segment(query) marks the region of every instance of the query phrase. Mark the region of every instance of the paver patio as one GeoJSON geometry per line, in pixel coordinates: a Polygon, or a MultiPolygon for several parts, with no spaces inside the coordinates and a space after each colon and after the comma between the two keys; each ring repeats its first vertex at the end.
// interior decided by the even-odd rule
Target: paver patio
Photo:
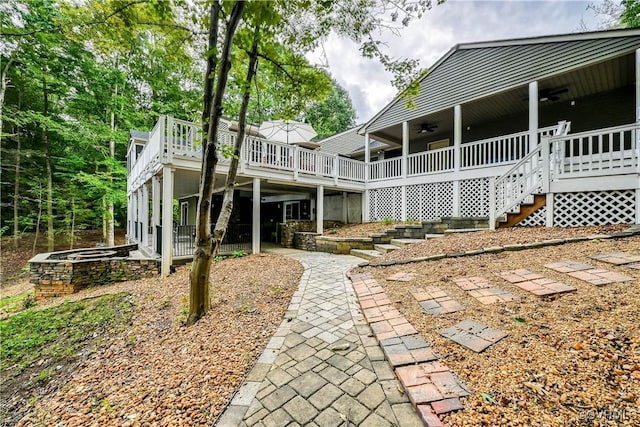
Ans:
{"type": "Polygon", "coordinates": [[[460,304],[455,300],[450,297],[447,293],[436,287],[429,287],[427,288],[419,288],[415,289],[411,292],[412,296],[416,299],[422,308],[428,313],[434,315],[450,313],[464,310],[465,307],[460,304]]]}
{"type": "Polygon", "coordinates": [[[538,273],[532,272],[526,269],[517,269],[495,273],[500,277],[509,282],[537,296],[543,296],[576,291],[576,288],[554,280],[546,278],[538,273]]]}
{"type": "Polygon", "coordinates": [[[514,295],[502,289],[493,286],[487,278],[473,276],[475,277],[466,277],[453,279],[452,281],[469,294],[483,304],[490,304],[500,302],[506,302],[513,301],[517,299],[514,295]]]}
{"type": "MultiPolygon", "coordinates": [[[[218,421],[218,426],[333,426],[345,425],[382,426],[398,425],[416,427],[424,425],[402,389],[371,330],[362,316],[351,283],[345,276],[346,270],[362,261],[358,258],[320,253],[305,252],[292,255],[306,267],[297,290],[294,294],[284,320],[225,412],[218,421]]],[[[395,337],[402,332],[416,333],[407,321],[398,322],[399,314],[383,308],[391,307],[388,298],[373,285],[362,290],[371,315],[379,316],[376,329],[381,330],[390,327],[395,337]]],[[[422,354],[412,353],[418,360],[434,357],[427,345],[422,354]]],[[[420,344],[417,340],[405,340],[400,344],[417,350],[420,344]]],[[[394,340],[387,347],[388,354],[397,354],[399,348],[394,340]]]]}

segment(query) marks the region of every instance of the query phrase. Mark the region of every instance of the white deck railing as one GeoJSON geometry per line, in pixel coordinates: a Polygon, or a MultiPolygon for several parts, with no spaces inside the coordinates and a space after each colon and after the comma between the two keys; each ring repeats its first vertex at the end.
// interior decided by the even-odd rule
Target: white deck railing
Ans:
{"type": "Polygon", "coordinates": [[[570,134],[563,137],[553,137],[551,141],[552,164],[551,169],[552,176],[557,179],[566,178],[574,178],[609,175],[625,173],[640,173],[640,147],[638,125],[632,124],[585,132],[570,134]]]}
{"type": "Polygon", "coordinates": [[[411,154],[408,157],[408,175],[410,176],[423,175],[442,172],[450,171],[454,169],[454,147],[447,147],[439,149],[411,154]]]}
{"type": "Polygon", "coordinates": [[[393,178],[398,178],[402,176],[402,158],[398,157],[394,158],[386,159],[370,163],[369,166],[369,181],[376,181],[388,179],[393,178]]]}

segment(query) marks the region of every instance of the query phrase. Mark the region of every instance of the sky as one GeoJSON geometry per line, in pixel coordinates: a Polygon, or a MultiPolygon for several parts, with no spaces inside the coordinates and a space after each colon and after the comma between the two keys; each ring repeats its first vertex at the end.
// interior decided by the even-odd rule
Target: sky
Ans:
{"type": "MultiPolygon", "coordinates": [[[[434,6],[418,21],[414,21],[397,36],[391,34],[381,35],[387,44],[387,52],[394,56],[419,59],[422,68],[428,68],[455,45],[461,43],[483,41],[598,30],[603,24],[603,18],[587,7],[595,1],[558,0],[552,1],[495,1],[449,0],[443,4],[434,6]]],[[[390,82],[391,77],[378,62],[360,57],[357,44],[331,35],[324,45],[324,50],[331,74],[349,93],[357,114],[357,124],[366,122],[391,101],[396,93],[390,82]]]]}

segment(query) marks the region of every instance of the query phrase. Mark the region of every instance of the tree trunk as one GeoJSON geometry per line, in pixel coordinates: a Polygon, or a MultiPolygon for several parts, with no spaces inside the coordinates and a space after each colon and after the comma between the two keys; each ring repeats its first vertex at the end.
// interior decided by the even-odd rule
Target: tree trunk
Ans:
{"type": "Polygon", "coordinates": [[[38,181],[38,212],[35,232],[34,241],[32,249],[32,256],[34,256],[36,252],[37,243],[39,235],[40,224],[42,211],[42,186],[40,181],[38,181]]]}
{"type": "MultiPolygon", "coordinates": [[[[16,151],[15,176],[14,188],[13,207],[13,221],[14,229],[13,231],[14,247],[18,249],[20,233],[19,226],[19,204],[20,196],[19,198],[20,184],[20,172],[21,150],[20,129],[14,127],[14,131],[16,135],[17,146],[16,151]]],[[[1,124],[0,127],[1,130],[1,124]]]]}
{"type": "Polygon", "coordinates": [[[257,54],[259,29],[256,27],[254,34],[254,39],[251,52],[249,53],[250,59],[246,76],[241,107],[239,113],[238,133],[235,142],[233,155],[226,178],[223,201],[221,211],[216,223],[213,235],[214,243],[213,257],[217,254],[224,238],[233,209],[234,189],[240,157],[241,150],[245,134],[247,113],[251,89],[251,85],[257,71],[258,58],[257,54]]]}
{"type": "Polygon", "coordinates": [[[71,208],[70,229],[70,246],[69,250],[72,250],[74,245],[75,231],[75,217],[76,213],[75,206],[75,201],[72,197],[71,202],[71,208]]]}
{"type": "MultiPolygon", "coordinates": [[[[47,248],[48,252],[52,252],[54,248],[53,201],[53,191],[51,157],[48,137],[48,133],[46,125],[42,125],[42,140],[45,153],[45,162],[47,182],[47,248]]],[[[49,107],[48,91],[46,81],[46,76],[43,69],[43,91],[44,99],[43,114],[45,118],[48,117],[49,107]]]]}
{"type": "MultiPolygon", "coordinates": [[[[213,244],[211,236],[210,205],[213,193],[216,166],[218,161],[217,152],[217,136],[220,119],[222,115],[222,102],[225,91],[231,64],[230,56],[233,39],[238,26],[241,20],[244,7],[244,1],[236,1],[234,5],[226,29],[223,47],[220,58],[221,68],[216,84],[216,89],[210,109],[208,124],[208,129],[202,164],[197,214],[194,258],[190,275],[190,304],[187,325],[191,325],[197,322],[209,309],[209,277],[213,253],[213,244]]],[[[210,25],[210,42],[217,40],[218,21],[212,21],[216,13],[212,10],[210,25]],[[212,32],[216,33],[213,37],[212,32]]],[[[207,93],[204,97],[205,109],[207,105],[207,93]]],[[[213,3],[212,8],[218,7],[217,2],[213,3]]],[[[213,53],[211,47],[208,53],[213,53]]]]}
{"type": "Polygon", "coordinates": [[[204,139],[208,133],[209,123],[209,119],[211,112],[211,105],[213,97],[213,86],[217,64],[217,57],[214,53],[217,46],[218,30],[218,25],[220,9],[220,4],[217,0],[212,3],[210,10],[210,27],[208,43],[208,50],[205,74],[205,82],[203,102],[202,125],[202,134],[204,139]]]}
{"type": "MultiPolygon", "coordinates": [[[[115,246],[114,229],[114,205],[112,197],[107,197],[106,222],[106,246],[108,247],[115,246]]],[[[116,129],[115,118],[115,107],[112,107],[110,114],[110,126],[112,134],[109,143],[109,152],[111,160],[115,162],[115,133],[116,129]]],[[[113,181],[113,175],[112,166],[109,164],[109,188],[112,189],[113,181]]],[[[118,94],[118,86],[116,83],[114,90],[115,97],[117,98],[118,94]]],[[[116,59],[116,70],[118,66],[118,62],[116,59]]]]}

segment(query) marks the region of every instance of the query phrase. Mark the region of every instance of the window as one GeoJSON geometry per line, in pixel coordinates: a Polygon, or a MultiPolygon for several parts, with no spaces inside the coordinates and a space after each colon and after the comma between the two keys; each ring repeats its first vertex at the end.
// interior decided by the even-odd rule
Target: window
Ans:
{"type": "Polygon", "coordinates": [[[283,222],[291,221],[300,220],[300,201],[291,201],[289,202],[284,202],[284,215],[283,222]]]}
{"type": "Polygon", "coordinates": [[[189,203],[185,201],[186,202],[181,202],[180,207],[180,225],[188,225],[189,209],[189,203]]]}

